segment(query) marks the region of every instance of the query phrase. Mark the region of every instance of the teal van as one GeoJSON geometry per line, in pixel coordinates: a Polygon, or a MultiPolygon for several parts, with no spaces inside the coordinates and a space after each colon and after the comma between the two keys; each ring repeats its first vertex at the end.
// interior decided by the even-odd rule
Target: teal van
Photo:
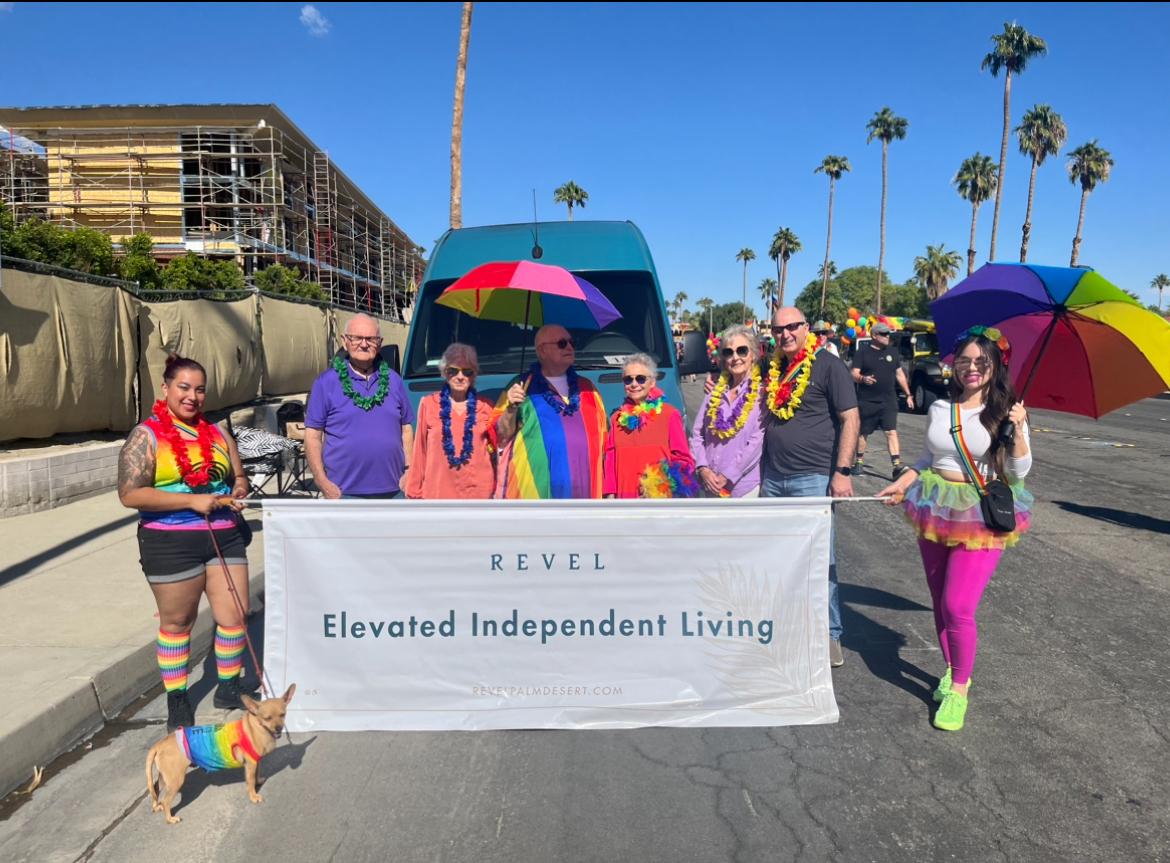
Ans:
{"type": "Polygon", "coordinates": [[[659,384],[667,401],[686,413],[679,384],[680,370],[660,284],[646,241],[632,222],[581,221],[490,226],[448,230],[434,247],[418,295],[400,369],[415,409],[422,397],[442,387],[437,365],[448,344],[458,341],[476,347],[481,368],[476,390],[494,401],[511,379],[536,361],[533,343],[535,328],[517,324],[478,319],[435,302],[444,289],[476,266],[489,262],[531,260],[561,266],[595,285],[623,316],[600,331],[569,329],[577,345],[575,368],[596,384],[609,411],[617,408],[625,396],[620,374],[624,356],[643,351],[656,359],[659,369],[659,384]]]}

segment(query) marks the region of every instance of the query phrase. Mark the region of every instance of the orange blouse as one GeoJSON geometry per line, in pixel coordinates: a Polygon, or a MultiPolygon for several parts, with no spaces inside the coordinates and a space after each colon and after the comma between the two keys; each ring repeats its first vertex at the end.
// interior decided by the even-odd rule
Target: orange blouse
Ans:
{"type": "MultiPolygon", "coordinates": [[[[454,468],[449,465],[443,448],[440,393],[432,393],[419,403],[413,453],[410,463],[405,490],[407,498],[424,499],[486,499],[491,497],[495,483],[495,467],[488,443],[487,431],[492,417],[493,405],[487,399],[477,396],[476,420],[472,438],[473,454],[466,464],[454,468]]],[[[468,402],[452,402],[451,430],[456,456],[461,456],[468,402]]]]}

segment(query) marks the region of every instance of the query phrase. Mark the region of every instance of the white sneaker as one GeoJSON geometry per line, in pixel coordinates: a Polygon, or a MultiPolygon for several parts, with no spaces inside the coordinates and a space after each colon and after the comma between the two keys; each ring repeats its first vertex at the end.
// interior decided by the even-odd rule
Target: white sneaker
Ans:
{"type": "Polygon", "coordinates": [[[833,669],[845,665],[845,660],[841,645],[840,640],[836,639],[830,639],[830,646],[829,650],[830,658],[830,665],[833,669]]]}

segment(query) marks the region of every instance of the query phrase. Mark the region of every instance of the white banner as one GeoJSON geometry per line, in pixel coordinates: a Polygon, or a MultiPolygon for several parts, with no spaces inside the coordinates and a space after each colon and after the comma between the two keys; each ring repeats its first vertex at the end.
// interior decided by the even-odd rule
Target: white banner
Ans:
{"type": "Polygon", "coordinates": [[[828,660],[827,589],[831,506],[827,498],[706,501],[457,501],[265,500],[265,664],[276,691],[298,684],[287,718],[291,730],[618,728],[649,726],[742,726],[826,723],[838,720],[828,660]]]}

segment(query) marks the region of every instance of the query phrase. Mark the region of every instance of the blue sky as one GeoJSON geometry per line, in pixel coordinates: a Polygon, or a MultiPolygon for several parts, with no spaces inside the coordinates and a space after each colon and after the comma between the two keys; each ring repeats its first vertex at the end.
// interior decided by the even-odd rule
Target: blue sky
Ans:
{"type": "MultiPolygon", "coordinates": [[[[1170,63],[1170,6],[1163,4],[779,5],[475,4],[464,125],[464,221],[471,225],[529,220],[534,188],[541,220],[565,218],[551,192],[571,178],[591,195],[581,218],[633,220],[650,243],[668,299],[679,291],[724,302],[740,297],[743,273],[735,252],[751,246],[759,258],[749,266],[749,292],[776,269],[765,253],[778,226],[791,227],[805,244],[790,264],[789,290],[812,280],[824,256],[828,180],[812,172],[826,154],[846,155],[854,168],[837,186],[832,257],[839,267],[877,263],[881,143],[866,144],[865,123],[885,104],[910,121],[908,139],[891,145],[886,267],[893,280],[904,281],[927,244],[945,243],[965,259],[971,211],[950,183],[962,159],[979,151],[999,161],[1003,82],[978,68],[1005,21],[1016,21],[1048,41],[1049,53],[1013,80],[1012,125],[1037,101],[1052,104],[1069,125],[1069,149],[1094,138],[1116,159],[1113,176],[1089,197],[1081,261],[1152,303],[1151,277],[1170,270],[1170,63]]],[[[0,2],[0,41],[5,55],[0,104],[21,106],[134,103],[275,102],[420,244],[429,249],[447,227],[451,109],[461,4],[413,4],[262,4],[48,4],[0,2]]],[[[1039,171],[1029,261],[1067,265],[1081,192],[1067,181],[1064,152],[1039,171]]],[[[999,260],[1017,260],[1029,165],[1012,138],[999,233],[999,260]]],[[[986,261],[993,218],[990,202],[979,214],[978,260],[986,261]]]]}

